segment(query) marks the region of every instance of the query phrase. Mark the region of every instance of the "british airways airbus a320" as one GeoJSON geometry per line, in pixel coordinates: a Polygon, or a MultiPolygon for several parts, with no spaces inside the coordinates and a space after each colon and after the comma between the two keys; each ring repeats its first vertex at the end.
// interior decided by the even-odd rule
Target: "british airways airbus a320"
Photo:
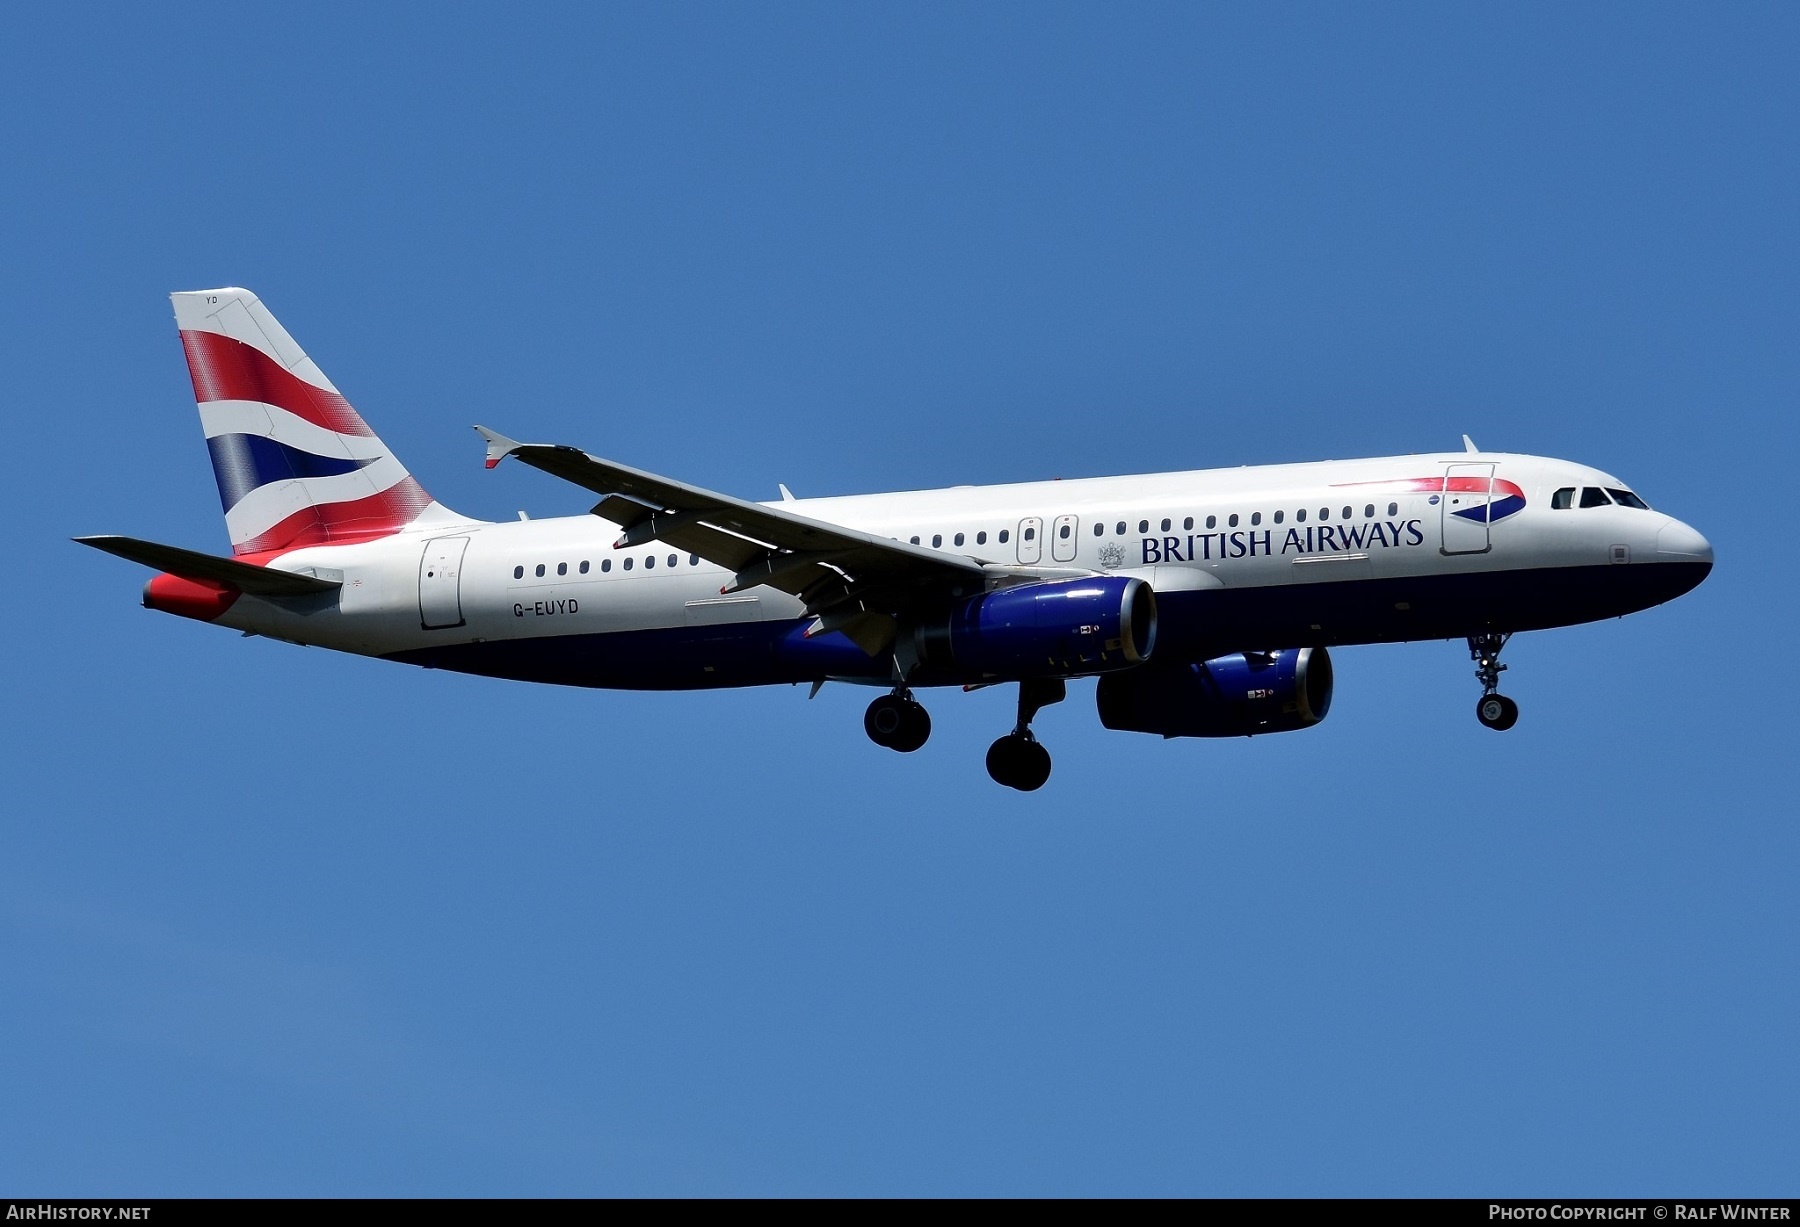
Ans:
{"type": "Polygon", "coordinates": [[[828,498],[749,503],[562,446],[520,443],[480,426],[490,469],[509,455],[601,496],[584,516],[496,523],[464,518],[433,500],[252,293],[229,287],[171,296],[235,556],[231,559],[114,535],[77,540],[158,570],[143,592],[149,608],[289,641],[467,673],[585,687],[675,689],[839,681],[882,687],[863,723],[876,744],[907,753],[925,744],[931,725],[917,688],[1018,684],[1018,723],[987,752],[995,781],[1028,792],[1046,783],[1051,760],[1029,727],[1040,708],[1064,699],[1066,679],[1097,676],[1099,717],[1105,727],[1173,737],[1223,737],[1302,729],[1326,717],[1333,690],[1329,646],[1465,637],[1482,683],[1478,720],[1502,731],[1517,721],[1517,704],[1498,692],[1500,651],[1511,633],[1616,617],[1673,599],[1700,584],[1714,564],[1708,541],[1601,471],[1565,461],[1468,449],[1464,452],[828,498]]]}

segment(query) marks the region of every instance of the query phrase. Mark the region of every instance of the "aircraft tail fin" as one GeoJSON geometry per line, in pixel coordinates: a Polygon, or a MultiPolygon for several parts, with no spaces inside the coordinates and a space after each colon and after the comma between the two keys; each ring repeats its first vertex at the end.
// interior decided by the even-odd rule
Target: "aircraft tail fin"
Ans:
{"type": "Polygon", "coordinates": [[[244,555],[363,540],[392,534],[417,523],[456,522],[461,519],[433,500],[254,294],[239,287],[171,294],[234,554],[244,555]]]}

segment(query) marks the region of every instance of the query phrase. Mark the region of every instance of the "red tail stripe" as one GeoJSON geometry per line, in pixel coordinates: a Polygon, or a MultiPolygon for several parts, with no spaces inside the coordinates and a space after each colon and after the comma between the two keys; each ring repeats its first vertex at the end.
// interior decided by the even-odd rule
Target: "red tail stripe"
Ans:
{"type": "Polygon", "coordinates": [[[411,523],[431,502],[430,496],[410,476],[382,492],[361,499],[317,505],[294,513],[253,538],[233,545],[233,553],[238,556],[296,549],[311,545],[342,544],[390,535],[411,523]]]}
{"type": "Polygon", "coordinates": [[[292,375],[269,357],[253,347],[217,333],[183,329],[181,335],[197,401],[242,400],[262,402],[284,409],[314,424],[342,434],[371,437],[373,433],[343,396],[314,386],[292,375]]]}

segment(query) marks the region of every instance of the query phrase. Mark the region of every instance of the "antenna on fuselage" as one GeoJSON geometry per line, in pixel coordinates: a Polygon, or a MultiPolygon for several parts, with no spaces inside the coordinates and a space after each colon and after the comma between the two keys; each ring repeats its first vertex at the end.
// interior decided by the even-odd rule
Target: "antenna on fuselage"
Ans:
{"type": "Polygon", "coordinates": [[[1470,437],[1466,432],[1462,437],[1466,452],[1472,454],[1478,453],[1480,450],[1470,437]]]}

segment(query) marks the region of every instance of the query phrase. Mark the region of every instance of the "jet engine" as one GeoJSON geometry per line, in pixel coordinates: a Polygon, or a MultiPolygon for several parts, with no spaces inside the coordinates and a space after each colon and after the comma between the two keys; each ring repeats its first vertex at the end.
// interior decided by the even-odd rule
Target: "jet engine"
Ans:
{"type": "Polygon", "coordinates": [[[1014,679],[1089,675],[1135,667],[1149,659],[1156,638],[1157,614],[1153,590],[1140,579],[1116,576],[1033,583],[1002,589],[963,601],[941,619],[920,624],[915,632],[921,658],[937,669],[952,669],[960,675],[1014,679]]]}
{"type": "Polygon", "coordinates": [[[1327,715],[1333,691],[1333,669],[1325,647],[1234,654],[1199,663],[1151,666],[1101,678],[1096,700],[1102,725],[1110,729],[1158,734],[1166,738],[1247,736],[1306,728],[1318,723],[1327,715]]]}

